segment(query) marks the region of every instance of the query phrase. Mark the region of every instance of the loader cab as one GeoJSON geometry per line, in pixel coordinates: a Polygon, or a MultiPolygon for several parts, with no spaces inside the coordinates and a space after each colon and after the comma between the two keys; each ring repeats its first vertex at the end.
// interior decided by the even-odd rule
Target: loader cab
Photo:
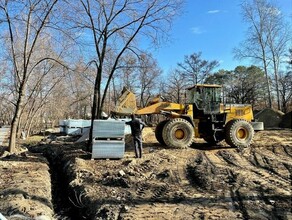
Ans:
{"type": "Polygon", "coordinates": [[[186,90],[187,100],[188,104],[193,104],[193,109],[195,110],[194,114],[220,114],[220,106],[222,99],[222,86],[218,85],[217,85],[198,84],[192,87],[191,87],[186,90]]]}

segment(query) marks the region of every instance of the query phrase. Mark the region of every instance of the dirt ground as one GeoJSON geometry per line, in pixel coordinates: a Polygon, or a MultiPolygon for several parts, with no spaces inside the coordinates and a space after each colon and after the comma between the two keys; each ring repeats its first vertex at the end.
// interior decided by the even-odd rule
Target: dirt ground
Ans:
{"type": "Polygon", "coordinates": [[[19,155],[3,155],[0,159],[0,213],[8,219],[181,219],[292,219],[292,130],[269,130],[256,133],[252,146],[242,152],[228,146],[223,142],[216,146],[211,146],[198,139],[192,147],[187,149],[169,149],[157,143],[152,128],[147,128],[143,131],[144,147],[144,154],[142,159],[135,159],[129,136],[127,139],[126,151],[123,159],[109,160],[90,160],[90,154],[86,152],[84,144],[76,144],[59,140],[48,143],[38,143],[19,155]]]}

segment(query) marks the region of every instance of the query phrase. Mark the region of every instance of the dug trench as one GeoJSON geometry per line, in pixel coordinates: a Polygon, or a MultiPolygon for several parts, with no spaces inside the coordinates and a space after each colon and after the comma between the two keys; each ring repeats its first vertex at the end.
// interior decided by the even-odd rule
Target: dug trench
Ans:
{"type": "Polygon", "coordinates": [[[81,144],[61,142],[46,144],[39,144],[30,148],[30,152],[37,152],[45,156],[49,162],[52,180],[54,216],[55,219],[284,219],[292,219],[291,183],[292,167],[292,141],[291,130],[264,131],[256,134],[254,142],[247,152],[243,153],[227,146],[224,142],[217,146],[209,146],[199,139],[192,147],[185,149],[169,149],[156,143],[154,132],[150,128],[143,134],[144,144],[144,154],[142,159],[135,159],[131,144],[127,143],[124,158],[117,160],[90,160],[90,154],[85,151],[85,145],[81,144]]]}
{"type": "Polygon", "coordinates": [[[81,145],[76,146],[69,143],[56,143],[54,144],[43,144],[27,148],[32,153],[38,153],[45,157],[48,162],[51,180],[51,188],[53,209],[54,213],[53,218],[56,219],[69,220],[73,220],[88,219],[88,216],[84,216],[83,213],[86,213],[85,207],[79,202],[81,201],[76,192],[76,189],[72,190],[69,186],[70,182],[74,177],[74,173],[68,173],[67,169],[70,164],[74,163],[76,157],[87,159],[91,157],[84,148],[86,147],[81,145]]]}

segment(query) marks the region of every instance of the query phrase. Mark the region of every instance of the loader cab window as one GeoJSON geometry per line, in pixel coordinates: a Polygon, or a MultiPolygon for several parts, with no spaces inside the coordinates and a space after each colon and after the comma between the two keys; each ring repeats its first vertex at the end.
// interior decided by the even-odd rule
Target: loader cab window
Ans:
{"type": "Polygon", "coordinates": [[[221,92],[222,88],[219,86],[207,86],[201,85],[203,86],[196,86],[188,90],[188,100],[189,104],[195,104],[198,109],[202,110],[206,113],[211,113],[209,114],[215,113],[219,113],[220,109],[221,97],[221,92]]]}

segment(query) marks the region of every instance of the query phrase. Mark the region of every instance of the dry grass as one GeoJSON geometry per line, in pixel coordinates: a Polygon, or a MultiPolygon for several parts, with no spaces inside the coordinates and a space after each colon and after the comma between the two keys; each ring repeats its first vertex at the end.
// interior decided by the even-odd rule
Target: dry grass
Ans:
{"type": "Polygon", "coordinates": [[[29,137],[25,140],[24,139],[22,143],[26,144],[27,145],[35,145],[39,143],[44,137],[45,136],[39,135],[36,135],[29,137]]]}

